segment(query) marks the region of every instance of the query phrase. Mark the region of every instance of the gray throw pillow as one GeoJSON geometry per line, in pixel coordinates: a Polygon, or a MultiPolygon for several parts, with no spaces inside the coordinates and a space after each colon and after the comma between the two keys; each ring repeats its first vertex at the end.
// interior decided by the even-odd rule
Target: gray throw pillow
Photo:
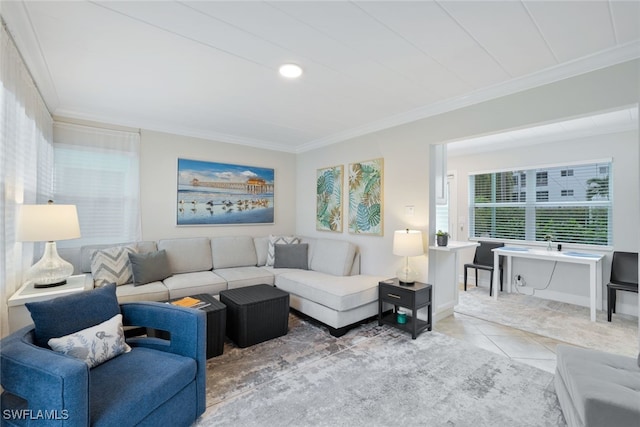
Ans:
{"type": "Polygon", "coordinates": [[[308,244],[294,244],[280,245],[278,244],[274,245],[275,256],[274,263],[274,268],[292,268],[308,270],[308,244]]]}
{"type": "Polygon", "coordinates": [[[166,251],[164,249],[159,251],[147,253],[129,253],[129,259],[131,264],[133,275],[133,280],[134,286],[142,285],[156,281],[161,281],[171,276],[172,274],[169,267],[166,251]]]}

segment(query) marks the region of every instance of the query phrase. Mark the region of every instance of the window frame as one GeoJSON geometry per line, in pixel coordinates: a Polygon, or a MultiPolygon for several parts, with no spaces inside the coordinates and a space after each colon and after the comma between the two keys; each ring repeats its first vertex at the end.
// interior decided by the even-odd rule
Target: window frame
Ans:
{"type": "MultiPolygon", "coordinates": [[[[473,241],[493,241],[508,242],[533,246],[543,246],[547,243],[542,240],[536,240],[535,211],[536,207],[540,208],[549,207],[581,207],[587,205],[595,207],[608,207],[608,215],[607,244],[585,243],[573,243],[561,242],[565,247],[604,250],[612,250],[614,244],[613,221],[614,176],[613,178],[614,164],[612,158],[601,158],[559,163],[532,165],[468,172],[468,211],[469,215],[468,240],[473,241]],[[535,201],[535,196],[539,188],[536,171],[545,169],[549,170],[558,168],[571,169],[582,166],[597,165],[607,163],[609,186],[609,200],[605,201],[597,200],[574,202],[576,201],[546,202],[535,201]],[[511,172],[519,176],[518,181],[522,181],[521,173],[523,172],[532,171],[536,179],[532,186],[526,186],[525,190],[528,194],[527,200],[523,202],[519,192],[523,189],[518,186],[518,202],[483,202],[479,204],[474,201],[475,188],[471,181],[471,177],[481,175],[511,172]],[[500,237],[492,237],[475,236],[475,210],[478,207],[499,208],[524,207],[526,221],[533,221],[533,226],[525,223],[525,239],[512,239],[500,237]],[[525,213],[528,207],[533,209],[533,220],[530,213],[525,213]]],[[[600,174],[603,166],[598,166],[598,174],[600,174]]]]}

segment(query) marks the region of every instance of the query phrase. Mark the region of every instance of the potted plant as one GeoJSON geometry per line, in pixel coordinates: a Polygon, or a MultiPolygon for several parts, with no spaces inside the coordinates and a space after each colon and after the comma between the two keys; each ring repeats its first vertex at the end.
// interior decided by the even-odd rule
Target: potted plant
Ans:
{"type": "Polygon", "coordinates": [[[449,233],[441,230],[436,231],[436,240],[437,246],[447,246],[448,244],[449,233]]]}

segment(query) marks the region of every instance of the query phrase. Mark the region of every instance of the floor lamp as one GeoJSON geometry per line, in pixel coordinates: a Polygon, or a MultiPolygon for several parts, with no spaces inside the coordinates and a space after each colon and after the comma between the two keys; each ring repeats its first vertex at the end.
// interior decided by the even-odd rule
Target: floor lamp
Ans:
{"type": "Polygon", "coordinates": [[[76,205],[54,205],[52,201],[45,205],[21,205],[19,211],[18,218],[17,241],[37,242],[42,241],[46,242],[42,258],[30,268],[26,278],[34,283],[34,287],[39,288],[53,287],[65,284],[67,279],[73,272],[73,266],[58,255],[55,241],[72,239],[81,237],[80,232],[76,205]]]}

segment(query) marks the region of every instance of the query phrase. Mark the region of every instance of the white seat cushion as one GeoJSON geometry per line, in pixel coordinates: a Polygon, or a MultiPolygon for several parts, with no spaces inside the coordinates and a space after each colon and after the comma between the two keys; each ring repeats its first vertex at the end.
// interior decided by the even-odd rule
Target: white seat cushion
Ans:
{"type": "Polygon", "coordinates": [[[274,274],[263,268],[253,266],[255,267],[239,267],[219,269],[214,270],[214,273],[226,280],[228,285],[228,289],[243,287],[260,284],[274,285],[274,274]]]}
{"type": "Polygon", "coordinates": [[[226,280],[210,271],[202,271],[200,272],[177,274],[164,280],[164,284],[169,290],[169,297],[172,299],[204,293],[213,294],[219,294],[220,291],[227,289],[227,284],[226,280]]]}
{"type": "Polygon", "coordinates": [[[275,280],[276,287],[304,298],[338,311],[345,311],[376,301],[378,297],[378,282],[385,279],[384,277],[372,276],[336,276],[314,271],[290,270],[276,275],[275,280]]]}

